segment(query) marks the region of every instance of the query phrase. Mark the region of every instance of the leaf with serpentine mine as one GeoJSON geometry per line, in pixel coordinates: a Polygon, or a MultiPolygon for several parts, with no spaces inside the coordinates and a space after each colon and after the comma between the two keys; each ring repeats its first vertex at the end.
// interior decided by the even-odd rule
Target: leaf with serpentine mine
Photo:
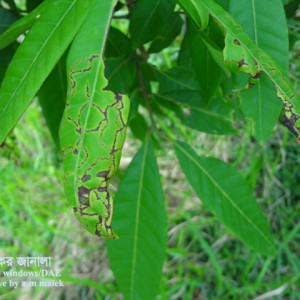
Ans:
{"type": "Polygon", "coordinates": [[[107,81],[104,75],[103,51],[113,9],[116,1],[105,0],[100,2],[96,2],[72,45],[68,56],[67,63],[69,86],[66,106],[60,130],[60,141],[64,159],[65,185],[66,196],[71,200],[76,218],[88,231],[101,237],[114,239],[118,237],[111,227],[113,207],[113,202],[108,189],[109,182],[114,175],[118,167],[126,132],[126,126],[129,110],[129,98],[103,89],[107,86],[107,81]]]}

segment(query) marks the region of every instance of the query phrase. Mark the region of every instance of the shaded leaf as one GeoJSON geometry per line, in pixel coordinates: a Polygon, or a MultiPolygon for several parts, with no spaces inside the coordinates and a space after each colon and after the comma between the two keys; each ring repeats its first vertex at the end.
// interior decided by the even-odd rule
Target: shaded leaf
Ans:
{"type": "Polygon", "coordinates": [[[128,120],[128,124],[130,123],[132,119],[133,119],[137,116],[138,112],[139,102],[142,97],[142,93],[136,90],[130,95],[130,110],[128,120]]]}
{"type": "Polygon", "coordinates": [[[193,67],[192,63],[192,59],[190,55],[190,50],[188,37],[187,32],[186,32],[183,39],[181,43],[181,47],[180,48],[178,57],[177,62],[179,66],[184,67],[188,69],[192,69],[193,67]]]}
{"type": "Polygon", "coordinates": [[[177,115],[182,121],[186,125],[196,130],[212,134],[236,134],[239,132],[233,127],[233,123],[231,118],[232,110],[229,106],[219,99],[208,104],[204,101],[202,95],[199,91],[179,90],[163,94],[158,94],[157,96],[161,104],[164,104],[171,109],[175,111],[177,115]],[[184,113],[179,106],[179,105],[185,109],[184,113]],[[167,106],[170,102],[171,106],[167,106]]]}
{"type": "Polygon", "coordinates": [[[17,39],[17,38],[27,30],[31,28],[36,21],[39,16],[46,8],[51,0],[47,0],[42,3],[34,10],[30,13],[26,15],[11,25],[5,32],[0,35],[0,49],[1,49],[7,46],[17,39]]]}
{"type": "Polygon", "coordinates": [[[196,75],[193,71],[183,67],[179,66],[168,70],[165,72],[163,72],[156,70],[156,75],[159,81],[159,92],[162,93],[170,92],[176,90],[182,89],[187,90],[198,90],[202,89],[197,79],[196,75]]]}
{"type": "Polygon", "coordinates": [[[44,1],[42,0],[27,0],[26,2],[27,10],[31,10],[30,11],[34,9],[44,1]]]}
{"type": "Polygon", "coordinates": [[[224,35],[221,29],[215,21],[216,20],[212,19],[211,20],[207,29],[205,32],[200,32],[200,34],[208,50],[212,57],[215,61],[228,77],[231,75],[227,67],[227,66],[224,65],[223,58],[224,39],[224,35]]]}
{"type": "Polygon", "coordinates": [[[67,87],[66,64],[66,57],[65,54],[57,64],[46,80],[41,88],[38,93],[38,97],[42,110],[44,116],[54,142],[58,148],[60,148],[59,137],[59,128],[65,106],[65,101],[67,93],[67,87]]]}
{"type": "Polygon", "coordinates": [[[15,50],[13,46],[12,45],[4,49],[0,50],[0,58],[1,56],[0,63],[0,87],[3,80],[6,70],[10,63],[14,54],[15,50]]]}
{"type": "Polygon", "coordinates": [[[1,34],[6,31],[9,26],[17,20],[18,20],[18,17],[10,10],[5,9],[1,7],[0,8],[0,34],[1,34]]]}
{"type": "Polygon", "coordinates": [[[220,82],[222,74],[222,70],[216,62],[208,48],[208,46],[203,40],[201,36],[198,31],[195,27],[193,23],[188,23],[188,30],[187,34],[188,42],[190,50],[190,54],[192,61],[192,65],[197,75],[197,78],[200,84],[203,95],[206,100],[208,100],[212,98],[220,82]]]}
{"type": "Polygon", "coordinates": [[[174,9],[175,5],[175,0],[141,0],[137,1],[133,9],[130,21],[130,26],[129,30],[132,41],[133,48],[137,48],[145,43],[154,39],[158,35],[159,29],[158,24],[163,24],[167,18],[171,15],[174,9]]]}
{"type": "Polygon", "coordinates": [[[175,150],[182,169],[191,185],[202,202],[215,214],[217,218],[239,238],[249,246],[260,253],[268,255],[272,254],[275,250],[268,223],[261,209],[253,197],[253,193],[241,175],[235,170],[224,162],[214,158],[208,157],[200,157],[186,144],[178,141],[174,143],[175,150]]]}
{"type": "MultiPolygon", "coordinates": [[[[199,57],[201,52],[197,53],[197,41],[200,41],[200,47],[202,48],[204,43],[206,47],[207,54],[210,60],[212,59],[213,68],[216,69],[217,67],[215,63],[220,67],[229,78],[230,74],[228,68],[224,65],[223,58],[223,54],[222,52],[224,47],[223,42],[223,34],[214,20],[211,20],[207,29],[205,32],[200,32],[191,26],[191,22],[187,22],[188,27],[181,46],[178,58],[178,64],[188,69],[193,69],[200,74],[197,75],[201,78],[201,74],[202,66],[198,66],[194,65],[193,60],[197,61],[199,57]],[[191,46],[195,43],[194,47],[191,46]]],[[[199,61],[203,61],[202,56],[199,61]]],[[[217,81],[219,80],[217,77],[217,81]]]]}
{"type": "Polygon", "coordinates": [[[149,127],[145,119],[141,114],[137,114],[131,121],[129,124],[131,130],[134,135],[134,136],[142,141],[144,141],[146,136],[149,129],[149,127]]]}
{"type": "Polygon", "coordinates": [[[113,27],[110,27],[110,29],[107,41],[105,48],[105,57],[118,57],[131,55],[133,51],[131,45],[130,39],[123,33],[119,30],[113,27]]]}
{"type": "Polygon", "coordinates": [[[115,218],[114,225],[120,236],[120,239],[115,241],[107,241],[108,255],[111,267],[116,278],[121,291],[126,299],[153,299],[158,294],[167,241],[167,226],[163,192],[160,180],[159,172],[154,153],[150,140],[147,138],[145,142],[132,161],[126,172],[120,184],[115,197],[115,218]]]}
{"type": "Polygon", "coordinates": [[[136,67],[135,62],[133,56],[123,56],[116,58],[109,58],[105,60],[105,75],[108,80],[108,84],[107,89],[115,91],[120,93],[129,94],[130,92],[136,77],[136,67]]]}
{"type": "Polygon", "coordinates": [[[149,50],[148,48],[148,53],[151,53],[158,52],[169,46],[173,41],[180,33],[183,22],[179,15],[176,13],[172,13],[164,22],[160,28],[158,35],[155,37],[151,44],[149,50]]]}

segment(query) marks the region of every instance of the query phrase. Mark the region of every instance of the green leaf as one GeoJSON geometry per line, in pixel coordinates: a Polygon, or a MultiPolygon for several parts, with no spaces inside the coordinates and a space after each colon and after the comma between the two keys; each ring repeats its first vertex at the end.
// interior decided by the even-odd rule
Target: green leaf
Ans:
{"type": "Polygon", "coordinates": [[[177,62],[179,66],[184,67],[188,69],[192,69],[193,68],[192,59],[190,55],[190,50],[188,36],[187,32],[186,32],[182,41],[178,56],[177,62]]]}
{"type": "Polygon", "coordinates": [[[104,65],[103,60],[104,48],[116,0],[104,0],[95,2],[71,46],[67,60],[68,80],[69,86],[66,107],[63,117],[60,130],[60,141],[63,154],[63,162],[65,178],[65,191],[77,219],[87,231],[100,237],[113,239],[118,237],[111,226],[113,211],[113,203],[109,190],[109,182],[117,171],[126,134],[126,126],[130,103],[128,98],[104,89],[107,85],[107,81],[104,75],[104,65]]]}
{"type": "Polygon", "coordinates": [[[0,30],[1,35],[0,36],[0,49],[1,49],[7,46],[17,39],[17,38],[27,30],[30,29],[37,20],[40,15],[46,8],[51,0],[47,0],[42,3],[34,10],[14,23],[3,33],[0,30]]]}
{"type": "Polygon", "coordinates": [[[180,33],[183,22],[179,15],[176,13],[172,13],[164,22],[160,28],[158,34],[154,39],[152,42],[150,47],[147,52],[152,53],[159,52],[170,45],[173,41],[180,33]]]}
{"type": "MultiPolygon", "coordinates": [[[[243,0],[239,1],[230,1],[229,11],[240,23],[248,35],[257,46],[263,49],[273,57],[286,73],[288,73],[288,39],[286,23],[283,6],[281,0],[277,0],[273,1],[271,7],[268,0],[251,1],[249,8],[249,1],[243,0]],[[276,22],[272,21],[276,19],[276,22]]],[[[246,117],[253,121],[253,132],[254,136],[258,142],[262,143],[266,142],[269,137],[272,133],[273,128],[277,121],[283,105],[277,100],[276,90],[269,78],[263,73],[260,80],[250,89],[244,90],[240,95],[242,102],[242,110],[246,117]]]]}
{"type": "MultiPolygon", "coordinates": [[[[231,73],[228,68],[224,65],[223,58],[222,48],[219,48],[205,33],[201,32],[201,34],[203,41],[207,48],[211,56],[214,60],[219,66],[222,70],[227,76],[228,77],[230,77],[231,73]]],[[[209,34],[211,35],[209,36],[214,35],[219,39],[221,39],[220,34],[218,31],[219,35],[215,30],[214,32],[209,34]]]]}
{"type": "Polygon", "coordinates": [[[198,1],[197,5],[194,5],[193,1],[187,0],[181,0],[180,2],[181,4],[184,8],[189,17],[193,20],[193,22],[199,25],[200,25],[200,30],[204,30],[207,26],[209,21],[209,13],[207,9],[198,1]]]}
{"type": "Polygon", "coordinates": [[[126,172],[126,173],[120,184],[115,197],[115,220],[114,225],[120,236],[120,239],[115,241],[107,241],[108,255],[111,267],[125,299],[135,299],[152,300],[158,294],[167,241],[167,227],[163,193],[159,172],[154,153],[150,140],[147,138],[145,142],[132,161],[126,172]]]}
{"type": "Polygon", "coordinates": [[[154,39],[158,35],[159,29],[158,24],[163,24],[167,18],[171,15],[174,9],[175,5],[175,0],[141,0],[137,1],[133,9],[130,21],[130,26],[129,30],[132,41],[133,48],[137,48],[145,43],[154,39]]]}
{"type": "Polygon", "coordinates": [[[222,161],[209,157],[200,157],[186,144],[178,141],[174,143],[175,150],[182,169],[191,185],[202,202],[215,214],[217,218],[239,238],[249,246],[260,253],[268,255],[272,254],[275,250],[268,223],[265,218],[261,209],[253,197],[253,193],[241,175],[234,169],[222,161]]]}
{"type": "Polygon", "coordinates": [[[41,88],[38,93],[38,97],[42,110],[44,116],[52,137],[58,149],[60,148],[59,139],[59,128],[65,106],[65,101],[67,93],[66,63],[66,57],[65,54],[57,64],[46,80],[41,88]]]}
{"type": "Polygon", "coordinates": [[[178,66],[163,72],[157,70],[156,75],[159,81],[159,92],[161,93],[165,93],[180,89],[189,90],[200,90],[201,88],[194,71],[180,66],[178,66]]]}
{"type": "Polygon", "coordinates": [[[135,118],[138,114],[138,111],[140,99],[143,99],[143,95],[141,91],[135,90],[130,96],[130,110],[128,120],[128,124],[130,124],[131,120],[135,118]]]}
{"type": "Polygon", "coordinates": [[[167,103],[167,107],[174,110],[183,123],[188,126],[199,131],[214,134],[236,134],[239,132],[233,127],[233,123],[231,118],[232,110],[229,106],[220,100],[211,102],[209,104],[203,99],[202,95],[199,91],[181,90],[177,90],[172,92],[157,95],[158,98],[161,104],[167,103]],[[176,106],[180,105],[185,108],[185,114],[176,106]],[[175,107],[171,107],[174,105],[175,103],[175,107]],[[172,105],[168,106],[168,104],[172,105]]]}
{"type": "Polygon", "coordinates": [[[146,136],[149,129],[149,127],[145,119],[141,114],[137,114],[131,121],[129,125],[131,130],[135,137],[141,140],[142,141],[144,141],[146,136]]]}
{"type": "MultiPolygon", "coordinates": [[[[264,72],[270,79],[273,83],[276,89],[278,98],[281,100],[285,108],[284,123],[288,128],[297,138],[300,142],[300,98],[292,87],[286,74],[271,56],[263,50],[257,47],[246,34],[239,23],[232,17],[220,6],[211,0],[202,0],[201,5],[203,5],[226,32],[224,55],[225,62],[235,65],[235,69],[244,72],[249,73],[255,81],[260,76],[260,72],[264,72]]],[[[194,0],[177,0],[185,8],[186,2],[196,7],[200,4],[194,0]]],[[[199,28],[201,24],[196,22],[199,28]]]]}
{"type": "Polygon", "coordinates": [[[257,84],[249,89],[244,90],[240,92],[241,106],[244,116],[252,121],[252,131],[255,138],[261,145],[266,142],[272,133],[274,126],[277,122],[279,116],[282,109],[282,104],[278,101],[275,88],[272,83],[264,73],[257,84]]]}
{"type": "Polygon", "coordinates": [[[0,58],[1,56],[0,63],[0,87],[3,80],[5,73],[5,72],[11,61],[14,54],[15,50],[12,46],[10,46],[4,49],[0,50],[0,58]]]}
{"type": "Polygon", "coordinates": [[[30,11],[34,9],[44,1],[42,0],[27,0],[26,3],[27,10],[31,10],[30,11]]]}
{"type": "Polygon", "coordinates": [[[228,10],[228,8],[229,2],[232,0],[215,0],[216,3],[220,5],[226,10],[228,10]]]}
{"type": "Polygon", "coordinates": [[[63,1],[55,0],[52,5],[49,5],[42,15],[36,22],[17,51],[5,75],[0,92],[0,125],[1,129],[0,136],[0,143],[2,143],[6,136],[16,123],[32,100],[34,96],[61,56],[64,52],[78,30],[88,11],[89,6],[96,0],[69,0],[63,1]]]}
{"type": "Polygon", "coordinates": [[[202,92],[204,97],[207,101],[212,98],[220,82],[221,77],[223,72],[212,56],[206,44],[199,33],[194,24],[189,22],[188,27],[187,35],[191,58],[193,67],[197,75],[197,78],[200,84],[202,92]]]}
{"type": "MultiPolygon", "coordinates": [[[[230,72],[223,62],[223,53],[222,53],[224,46],[222,42],[223,38],[223,34],[215,21],[211,20],[207,29],[205,32],[200,32],[194,28],[192,28],[191,23],[187,21],[187,30],[183,39],[180,50],[178,58],[178,64],[186,68],[195,70],[200,78],[204,76],[201,74],[203,63],[205,65],[205,60],[202,59],[209,56],[209,60],[214,59],[210,62],[214,65],[212,67],[217,70],[215,63],[219,66],[228,77],[230,77],[230,72]],[[197,41],[201,42],[200,43],[200,49],[203,48],[203,44],[207,47],[204,50],[204,56],[202,51],[197,51],[197,41]],[[200,66],[196,66],[192,61],[200,61],[197,64],[200,66]],[[195,45],[192,47],[193,42],[195,45]]],[[[204,85],[208,90],[210,87],[206,87],[203,83],[206,83],[203,79],[202,84],[202,89],[204,85]]],[[[211,71],[205,70],[207,74],[211,71]]],[[[220,81],[219,80],[218,75],[216,82],[220,81]]],[[[211,78],[207,77],[208,79],[213,80],[211,78]]],[[[213,86],[216,85],[213,81],[213,86]]]]}
{"type": "Polygon", "coordinates": [[[108,80],[108,84],[107,89],[115,91],[120,93],[129,94],[130,92],[136,77],[136,65],[133,56],[124,56],[116,58],[114,57],[105,60],[105,75],[108,80]]]}
{"type": "Polygon", "coordinates": [[[13,23],[19,18],[13,13],[9,10],[5,9],[1,7],[0,8],[0,34],[1,34],[13,23]]]}
{"type": "Polygon", "coordinates": [[[233,128],[232,119],[232,109],[221,100],[217,106],[215,102],[208,101],[211,99],[204,98],[203,95],[200,84],[193,69],[188,69],[182,66],[178,66],[163,72],[155,71],[159,82],[159,92],[156,96],[159,101],[159,103],[173,110],[185,125],[197,130],[213,134],[236,134],[239,132],[233,128]],[[181,107],[187,109],[186,113],[183,113],[181,107]]]}
{"type": "Polygon", "coordinates": [[[115,57],[128,56],[133,53],[133,52],[130,39],[123,33],[117,29],[113,27],[110,27],[110,29],[105,49],[105,57],[115,57]]]}

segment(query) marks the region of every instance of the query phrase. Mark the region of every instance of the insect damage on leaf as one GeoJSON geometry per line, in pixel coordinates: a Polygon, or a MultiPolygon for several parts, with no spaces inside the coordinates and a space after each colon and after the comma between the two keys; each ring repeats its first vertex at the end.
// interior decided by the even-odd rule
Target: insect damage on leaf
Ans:
{"type": "MultiPolygon", "coordinates": [[[[268,54],[261,50],[257,53],[256,49],[251,49],[251,46],[247,45],[256,55],[259,59],[259,63],[247,49],[247,47],[244,47],[240,41],[230,33],[228,31],[225,38],[225,47],[223,52],[224,56],[224,62],[227,63],[234,72],[242,72],[250,74],[251,76],[248,83],[248,88],[254,86],[261,76],[263,70],[272,81],[276,80],[275,86],[278,98],[280,99],[284,107],[284,114],[282,122],[289,130],[292,133],[296,136],[298,142],[300,143],[300,111],[295,106],[294,100],[299,101],[286,83],[286,79],[284,79],[282,73],[268,54]],[[283,92],[282,87],[283,86],[288,93],[283,92]],[[279,81],[280,85],[277,84],[279,81]]],[[[242,30],[242,28],[236,28],[236,30],[242,30]]]]}
{"type": "MultiPolygon", "coordinates": [[[[248,87],[252,87],[259,78],[262,71],[270,78],[276,89],[278,98],[281,100],[285,110],[285,114],[283,122],[293,134],[297,137],[297,140],[300,144],[300,98],[294,90],[289,81],[288,77],[281,69],[275,60],[266,52],[258,47],[247,35],[239,23],[221,6],[217,4],[212,0],[202,0],[201,4],[215,20],[225,34],[225,47],[223,51],[224,61],[233,71],[249,73],[252,77],[248,87]]],[[[178,0],[179,4],[187,11],[192,11],[193,15],[197,14],[201,17],[198,12],[199,4],[197,1],[192,1],[178,0]]],[[[201,21],[198,21],[197,18],[192,18],[198,27],[201,28],[201,21]]]]}
{"type": "Polygon", "coordinates": [[[104,65],[99,55],[93,55],[86,59],[81,59],[74,64],[69,72],[69,86],[68,97],[60,131],[61,135],[61,146],[64,158],[65,184],[66,195],[72,200],[74,213],[79,222],[90,232],[104,238],[116,239],[118,237],[111,227],[113,208],[113,202],[108,189],[109,183],[118,168],[126,133],[126,126],[129,109],[129,98],[103,89],[106,85],[106,80],[103,75],[104,65]],[[94,77],[102,74],[99,82],[95,82],[94,77]]]}

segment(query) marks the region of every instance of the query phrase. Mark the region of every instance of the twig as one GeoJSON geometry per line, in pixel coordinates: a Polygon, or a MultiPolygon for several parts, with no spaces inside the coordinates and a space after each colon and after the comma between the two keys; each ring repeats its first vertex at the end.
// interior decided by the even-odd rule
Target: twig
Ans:
{"type": "Polygon", "coordinates": [[[137,68],[138,75],[140,86],[142,90],[144,97],[147,109],[148,110],[151,123],[150,132],[154,130],[155,128],[155,122],[154,120],[152,111],[149,100],[149,96],[147,92],[141,69],[139,58],[136,52],[135,53],[135,60],[137,68]]]}

